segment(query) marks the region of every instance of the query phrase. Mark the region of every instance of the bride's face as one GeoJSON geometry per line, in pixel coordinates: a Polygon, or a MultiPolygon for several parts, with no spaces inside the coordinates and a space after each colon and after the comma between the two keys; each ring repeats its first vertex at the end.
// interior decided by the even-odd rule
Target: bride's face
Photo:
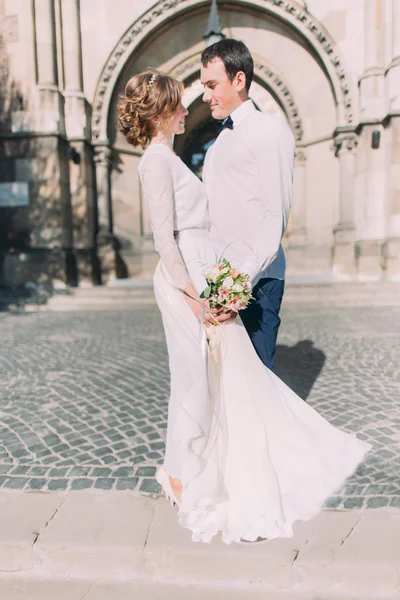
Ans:
{"type": "Polygon", "coordinates": [[[184,133],[185,129],[185,121],[188,111],[182,104],[178,109],[163,125],[164,132],[168,135],[178,135],[184,133]]]}

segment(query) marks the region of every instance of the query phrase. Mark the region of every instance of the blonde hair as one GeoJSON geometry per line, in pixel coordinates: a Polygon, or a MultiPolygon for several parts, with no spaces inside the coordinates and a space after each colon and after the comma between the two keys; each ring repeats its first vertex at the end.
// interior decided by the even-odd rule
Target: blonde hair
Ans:
{"type": "Polygon", "coordinates": [[[145,71],[132,77],[126,84],[125,93],[121,98],[118,107],[118,130],[123,133],[129,143],[134,146],[140,145],[143,149],[149,144],[155,132],[155,124],[151,121],[159,116],[167,120],[177,111],[182,102],[183,85],[173,78],[154,69],[148,69],[145,71]]]}

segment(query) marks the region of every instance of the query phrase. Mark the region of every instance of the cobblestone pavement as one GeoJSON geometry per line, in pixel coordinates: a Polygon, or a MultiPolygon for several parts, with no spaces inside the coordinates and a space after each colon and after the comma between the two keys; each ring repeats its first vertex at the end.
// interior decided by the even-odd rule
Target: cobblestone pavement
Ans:
{"type": "MultiPolygon", "coordinates": [[[[138,493],[159,494],[159,487],[154,478],[156,466],[162,462],[168,393],[168,364],[160,317],[152,302],[129,310],[81,312],[0,313],[0,487],[29,490],[81,490],[91,488],[106,490],[133,490],[138,493]]],[[[277,373],[329,421],[372,442],[375,448],[342,492],[329,500],[328,506],[341,508],[394,506],[400,508],[400,385],[399,308],[288,308],[283,310],[277,358],[277,373]]]]}

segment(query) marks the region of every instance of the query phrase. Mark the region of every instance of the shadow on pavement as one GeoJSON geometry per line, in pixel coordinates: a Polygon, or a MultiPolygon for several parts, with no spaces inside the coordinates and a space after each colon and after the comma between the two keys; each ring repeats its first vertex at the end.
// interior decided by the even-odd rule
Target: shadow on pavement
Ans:
{"type": "Polygon", "coordinates": [[[294,391],[303,399],[307,399],[315,382],[320,374],[326,359],[324,352],[314,347],[313,341],[309,340],[302,340],[294,346],[278,345],[276,351],[275,373],[294,391]]]}
{"type": "Polygon", "coordinates": [[[46,304],[52,293],[51,287],[41,284],[37,284],[33,282],[28,282],[24,284],[11,286],[0,286],[0,312],[6,312],[8,311],[17,314],[20,309],[24,309],[30,305],[39,305],[46,304]]]}

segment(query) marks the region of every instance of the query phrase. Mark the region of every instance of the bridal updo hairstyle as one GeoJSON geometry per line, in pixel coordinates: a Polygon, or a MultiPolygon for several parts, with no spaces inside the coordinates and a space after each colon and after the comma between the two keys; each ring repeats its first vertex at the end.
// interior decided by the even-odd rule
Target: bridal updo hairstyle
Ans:
{"type": "Polygon", "coordinates": [[[167,120],[177,111],[181,104],[183,89],[182,84],[173,78],[154,69],[147,69],[146,71],[134,76],[127,82],[124,95],[121,97],[118,108],[118,130],[123,133],[129,143],[135,147],[139,145],[144,149],[150,142],[156,131],[156,127],[151,120],[160,117],[167,120]]]}

